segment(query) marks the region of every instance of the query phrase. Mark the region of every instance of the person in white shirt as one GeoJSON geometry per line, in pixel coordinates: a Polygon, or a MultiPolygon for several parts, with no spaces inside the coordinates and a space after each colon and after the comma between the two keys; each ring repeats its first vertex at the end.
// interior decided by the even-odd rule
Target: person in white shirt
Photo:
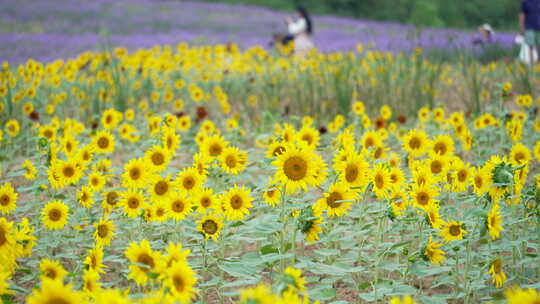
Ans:
{"type": "Polygon", "coordinates": [[[295,55],[303,55],[310,51],[314,46],[312,41],[311,36],[313,32],[313,25],[308,13],[304,7],[297,7],[297,15],[295,20],[289,17],[286,20],[288,27],[289,34],[294,35],[294,40],[295,46],[294,51],[295,55]]]}

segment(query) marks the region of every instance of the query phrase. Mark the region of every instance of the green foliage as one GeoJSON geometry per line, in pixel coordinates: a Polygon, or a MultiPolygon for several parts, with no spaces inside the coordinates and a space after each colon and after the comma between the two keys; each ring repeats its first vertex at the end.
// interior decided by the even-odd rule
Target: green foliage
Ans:
{"type": "Polygon", "coordinates": [[[283,0],[266,1],[262,0],[205,0],[212,2],[240,3],[266,6],[274,9],[291,10],[298,4],[306,6],[313,12],[321,14],[335,14],[372,19],[405,22],[424,26],[469,28],[478,26],[484,23],[490,23],[496,28],[515,29],[517,25],[517,17],[520,1],[514,0],[487,1],[483,0],[456,0],[452,1],[434,0],[365,0],[361,1],[355,0],[297,0],[293,1],[283,0]]]}

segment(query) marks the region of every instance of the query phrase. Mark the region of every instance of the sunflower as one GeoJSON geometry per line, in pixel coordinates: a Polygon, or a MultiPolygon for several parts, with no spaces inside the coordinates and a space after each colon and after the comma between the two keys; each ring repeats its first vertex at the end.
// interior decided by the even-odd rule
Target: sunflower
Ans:
{"type": "Polygon", "coordinates": [[[264,201],[272,206],[275,206],[280,204],[281,200],[281,196],[282,194],[277,187],[277,184],[272,177],[268,177],[267,187],[261,191],[263,191],[262,197],[263,196],[264,201]]]}
{"type": "Polygon", "coordinates": [[[84,270],[82,287],[83,291],[91,295],[96,293],[100,291],[101,289],[101,284],[98,282],[100,278],[99,273],[90,269],[84,270]]]}
{"type": "Polygon", "coordinates": [[[174,192],[173,188],[173,184],[172,180],[168,177],[155,176],[152,182],[150,183],[148,191],[150,195],[150,199],[152,202],[163,201],[169,199],[174,192]]]}
{"type": "MultiPolygon", "coordinates": [[[[175,130],[175,126],[169,126],[171,127],[167,127],[163,128],[162,132],[162,136],[161,138],[163,147],[169,152],[169,153],[174,154],[180,146],[181,141],[180,139],[180,135],[176,134],[175,130]]],[[[175,123],[176,126],[179,123],[175,123]]]]}
{"type": "Polygon", "coordinates": [[[183,249],[181,243],[175,244],[171,242],[170,242],[166,250],[168,254],[164,257],[165,259],[165,266],[168,268],[172,266],[174,264],[179,262],[183,263],[187,263],[187,258],[191,251],[188,249],[183,249]]]}
{"type": "Polygon", "coordinates": [[[60,144],[61,142],[63,149],[63,151],[70,159],[73,155],[78,149],[79,142],[70,134],[66,134],[61,138],[60,139],[60,144]]]}
{"type": "Polygon", "coordinates": [[[7,182],[0,186],[0,213],[7,215],[16,209],[17,200],[18,196],[10,182],[7,182]]]}
{"type": "MultiPolygon", "coordinates": [[[[13,227],[13,223],[9,221],[4,217],[0,217],[0,255],[4,257],[8,257],[13,255],[15,247],[14,231],[13,227]]],[[[5,269],[0,265],[0,272],[5,269]]]]}
{"type": "Polygon", "coordinates": [[[86,258],[85,257],[84,263],[87,267],[89,269],[94,271],[98,273],[105,273],[104,268],[107,268],[106,267],[103,263],[103,248],[101,245],[97,244],[94,248],[88,250],[86,258]]]}
{"type": "Polygon", "coordinates": [[[403,216],[407,208],[410,204],[409,203],[409,199],[407,195],[403,190],[399,189],[395,190],[392,194],[391,201],[391,207],[393,215],[398,216],[403,216]]]}
{"type": "MultiPolygon", "coordinates": [[[[498,258],[492,262],[489,271],[486,273],[488,273],[492,276],[492,280],[495,285],[497,288],[501,288],[504,284],[507,279],[507,277],[503,270],[503,267],[502,262],[500,258],[498,258]]],[[[526,302],[521,302],[524,303],[526,302]]]]}
{"type": "Polygon", "coordinates": [[[319,239],[319,233],[322,232],[322,214],[320,210],[316,210],[311,206],[303,209],[300,212],[298,220],[298,228],[305,236],[307,242],[312,243],[319,239]]]}
{"type": "Polygon", "coordinates": [[[67,273],[67,272],[63,267],[58,261],[53,261],[45,258],[40,261],[39,266],[42,276],[41,275],[42,280],[50,279],[53,280],[63,281],[63,279],[67,273]]]}
{"type": "Polygon", "coordinates": [[[179,262],[174,264],[165,271],[164,275],[163,284],[168,290],[174,300],[174,302],[178,301],[181,303],[191,303],[192,298],[196,295],[197,291],[194,287],[197,282],[196,274],[188,264],[183,262],[179,262]]]}
{"type": "Polygon", "coordinates": [[[41,290],[34,289],[32,293],[26,300],[27,304],[59,303],[66,304],[74,304],[85,303],[85,302],[81,293],[73,290],[71,285],[64,285],[62,281],[58,280],[44,279],[42,283],[41,290]]]}
{"type": "Polygon", "coordinates": [[[325,193],[323,198],[319,199],[315,204],[314,207],[317,211],[321,211],[326,210],[329,217],[340,216],[347,213],[351,206],[356,196],[354,192],[350,190],[349,186],[345,183],[342,182],[340,183],[330,185],[329,190],[325,193]]]}
{"type": "Polygon", "coordinates": [[[103,153],[114,152],[115,144],[114,137],[110,132],[106,131],[99,131],[93,136],[92,140],[95,150],[96,153],[103,153]]]}
{"type": "Polygon", "coordinates": [[[169,214],[168,209],[168,207],[165,201],[158,201],[160,202],[155,202],[152,206],[151,210],[152,218],[151,216],[152,221],[161,222],[163,222],[169,219],[170,212],[169,214]]]}
{"type": "Polygon", "coordinates": [[[168,218],[171,218],[177,221],[181,221],[185,216],[191,213],[193,204],[192,199],[188,197],[183,193],[173,192],[169,199],[167,203],[168,208],[167,209],[168,214],[168,218]]]}
{"type": "Polygon", "coordinates": [[[60,201],[57,200],[48,202],[43,208],[42,211],[42,220],[44,224],[47,228],[55,230],[64,228],[64,227],[68,221],[68,217],[69,207],[64,203],[60,201]]]}
{"type": "Polygon", "coordinates": [[[196,193],[193,197],[193,203],[197,206],[197,210],[201,213],[205,213],[207,211],[212,209],[217,210],[221,207],[220,203],[214,192],[211,188],[203,188],[196,192],[196,193]]]}
{"type": "Polygon", "coordinates": [[[80,190],[78,190],[77,195],[78,202],[84,207],[86,208],[90,208],[95,202],[93,198],[93,192],[91,187],[87,186],[82,186],[80,190]]]}
{"type": "Polygon", "coordinates": [[[14,119],[12,119],[5,123],[6,134],[7,133],[10,137],[15,137],[19,134],[20,130],[20,125],[18,121],[14,119]]]}
{"type": "Polygon", "coordinates": [[[416,303],[412,298],[411,296],[405,296],[401,298],[399,297],[392,297],[391,302],[390,300],[389,304],[416,304],[416,303]]]}
{"type": "Polygon", "coordinates": [[[162,146],[155,145],[147,151],[146,151],[144,155],[145,163],[149,165],[149,169],[155,172],[160,172],[165,170],[171,159],[171,152],[162,146]]]}
{"type": "Polygon", "coordinates": [[[487,173],[488,192],[493,199],[497,199],[502,197],[507,194],[510,190],[510,186],[513,181],[514,177],[512,167],[507,160],[506,157],[500,157],[496,155],[492,155],[488,161],[484,165],[484,169],[487,173]]]}
{"type": "Polygon", "coordinates": [[[251,197],[250,190],[245,188],[244,186],[239,187],[236,185],[221,195],[222,205],[228,220],[240,220],[249,214],[249,208],[253,207],[252,202],[253,198],[251,197]]]}
{"type": "Polygon", "coordinates": [[[472,177],[472,173],[469,165],[461,161],[457,164],[453,166],[452,185],[452,190],[455,192],[461,192],[466,190],[467,186],[469,186],[471,182],[472,177]]]}
{"type": "Polygon", "coordinates": [[[391,167],[390,170],[390,183],[392,184],[393,188],[394,191],[398,190],[404,185],[406,180],[405,178],[405,174],[401,168],[397,167],[391,167]]]}
{"type": "Polygon", "coordinates": [[[340,162],[335,165],[335,169],[339,175],[340,181],[347,183],[351,187],[363,187],[367,185],[368,181],[368,177],[369,163],[365,161],[363,157],[354,151],[350,151],[344,155],[344,161],[340,162]]]}
{"type": "Polygon", "coordinates": [[[118,193],[118,192],[113,190],[105,193],[104,192],[103,197],[102,208],[106,210],[107,212],[112,210],[118,206],[119,198],[120,197],[118,193]]]}
{"type": "Polygon", "coordinates": [[[200,152],[197,153],[193,155],[193,167],[197,169],[197,171],[203,180],[204,181],[205,180],[208,173],[207,168],[212,161],[212,159],[208,156],[200,152]]]}
{"type": "Polygon", "coordinates": [[[498,203],[494,203],[489,213],[487,214],[486,223],[489,233],[491,239],[494,240],[500,237],[500,234],[503,229],[502,224],[502,218],[498,203]]]}
{"type": "Polygon", "coordinates": [[[214,215],[209,214],[201,218],[198,222],[197,230],[201,232],[204,236],[206,240],[210,238],[217,242],[220,232],[223,227],[223,221],[221,217],[214,215]]]}
{"type": "Polygon", "coordinates": [[[318,130],[315,129],[311,127],[305,126],[298,131],[297,136],[297,140],[305,142],[308,146],[315,148],[318,146],[319,142],[320,139],[318,130]]]}
{"type": "Polygon", "coordinates": [[[439,229],[446,224],[444,220],[443,221],[440,215],[439,210],[440,207],[438,203],[432,202],[425,209],[427,221],[429,222],[433,229],[439,229]]]}
{"type": "Polygon", "coordinates": [[[472,181],[474,192],[475,193],[479,196],[485,194],[488,190],[490,185],[489,182],[489,172],[483,168],[479,167],[474,169],[472,176],[472,181]]]}
{"type": "Polygon", "coordinates": [[[373,184],[373,191],[379,200],[383,198],[388,198],[392,185],[390,177],[390,173],[384,164],[376,164],[373,168],[371,173],[370,180],[373,184]]]}
{"type": "Polygon", "coordinates": [[[230,174],[235,175],[239,173],[244,170],[247,164],[248,157],[248,153],[239,149],[235,147],[226,147],[222,153],[219,157],[220,162],[222,170],[230,174]]]}
{"type": "Polygon", "coordinates": [[[427,211],[430,205],[439,202],[435,198],[439,195],[438,191],[434,187],[427,184],[418,185],[414,183],[409,194],[412,200],[412,202],[416,207],[421,209],[427,211]]]}
{"type": "Polygon", "coordinates": [[[429,145],[430,147],[430,142],[427,134],[423,131],[415,129],[411,129],[404,137],[402,143],[403,141],[403,149],[409,153],[413,157],[419,157],[423,155],[427,152],[429,145]]]}
{"type": "Polygon", "coordinates": [[[454,152],[454,142],[451,136],[447,135],[440,135],[436,137],[435,137],[432,142],[432,154],[434,155],[447,156],[452,156],[454,152]]]}
{"type": "Polygon", "coordinates": [[[34,231],[34,228],[30,226],[28,218],[24,217],[18,224],[14,234],[14,240],[18,243],[16,247],[18,257],[32,256],[32,250],[36,243],[37,238],[33,235],[34,231]]]}
{"type": "Polygon", "coordinates": [[[150,166],[146,161],[141,158],[134,158],[129,161],[124,167],[124,172],[122,175],[122,185],[127,188],[132,189],[137,189],[146,188],[152,177],[150,166]]]}
{"type": "Polygon", "coordinates": [[[531,304],[540,303],[540,292],[537,291],[531,288],[524,290],[518,287],[514,287],[505,291],[505,296],[509,304],[531,304]]]}
{"type": "Polygon", "coordinates": [[[65,161],[61,160],[57,160],[52,164],[52,168],[58,179],[62,189],[67,185],[75,184],[79,182],[83,175],[83,172],[75,160],[69,160],[65,161]]]}
{"type": "Polygon", "coordinates": [[[2,271],[0,271],[0,295],[9,295],[13,293],[14,292],[9,289],[9,282],[7,282],[11,277],[12,276],[10,273],[2,271]]]}
{"type": "Polygon", "coordinates": [[[56,137],[56,133],[57,131],[55,127],[47,125],[46,125],[39,127],[39,136],[47,139],[50,140],[54,139],[56,137]]]}
{"type": "Polygon", "coordinates": [[[364,114],[365,108],[365,106],[363,102],[361,101],[356,101],[352,104],[351,108],[354,114],[358,115],[359,116],[363,114],[364,114]]]}
{"type": "Polygon", "coordinates": [[[278,298],[272,293],[271,288],[264,284],[259,284],[258,286],[250,288],[240,289],[240,298],[237,304],[249,304],[253,303],[262,304],[277,304],[278,298]]]}
{"type": "Polygon", "coordinates": [[[114,109],[106,109],[102,114],[101,122],[104,128],[108,130],[113,130],[118,124],[122,119],[122,113],[119,112],[114,109]]]}
{"type": "Polygon", "coordinates": [[[102,172],[96,171],[92,171],[88,176],[88,181],[89,185],[94,192],[98,192],[103,189],[103,188],[107,182],[107,178],[106,177],[102,172]]]}
{"type": "Polygon", "coordinates": [[[436,265],[441,265],[442,262],[445,258],[445,252],[441,249],[439,248],[443,246],[444,245],[439,243],[432,240],[432,236],[430,234],[428,242],[425,247],[423,254],[424,258],[432,263],[436,265]]]}
{"type": "Polygon", "coordinates": [[[280,135],[283,142],[287,144],[290,143],[292,143],[296,141],[297,135],[296,131],[293,126],[287,123],[283,125],[283,127],[280,135]]]}
{"type": "Polygon", "coordinates": [[[288,290],[301,293],[306,291],[306,282],[305,278],[302,277],[302,272],[300,269],[296,269],[292,267],[287,267],[284,272],[284,282],[288,290]]]}
{"type": "Polygon", "coordinates": [[[274,179],[284,185],[288,194],[292,194],[301,188],[307,191],[308,187],[317,184],[317,155],[313,150],[304,145],[299,147],[289,145],[285,151],[274,160],[272,164],[277,168],[274,179]]]}
{"type": "Polygon", "coordinates": [[[516,143],[512,148],[510,154],[510,163],[515,166],[517,167],[522,165],[526,165],[530,162],[531,158],[531,153],[529,149],[524,145],[521,143],[516,143]]]}
{"type": "Polygon", "coordinates": [[[112,238],[114,234],[115,227],[114,223],[110,220],[105,218],[100,218],[98,223],[94,223],[95,230],[94,235],[94,237],[98,245],[103,246],[109,246],[111,242],[112,238]]]}
{"type": "Polygon", "coordinates": [[[132,264],[128,266],[130,271],[128,278],[134,279],[136,283],[145,286],[149,278],[148,273],[159,273],[162,268],[161,261],[163,260],[160,253],[152,249],[148,240],[144,239],[139,244],[132,242],[125,252],[127,258],[132,264]]]}
{"type": "Polygon", "coordinates": [[[124,212],[128,217],[133,218],[138,217],[142,210],[146,205],[145,198],[141,190],[128,190],[120,193],[121,200],[117,204],[121,205],[124,212]]]}
{"type": "Polygon", "coordinates": [[[360,141],[362,145],[362,150],[366,150],[372,147],[380,146],[382,143],[379,134],[375,131],[372,130],[370,131],[365,132],[360,141]]]}
{"type": "Polygon", "coordinates": [[[23,168],[26,172],[24,173],[24,177],[28,180],[35,180],[38,171],[31,161],[29,160],[25,160],[23,164],[23,168]]]}
{"type": "Polygon", "coordinates": [[[191,167],[190,168],[186,168],[178,174],[177,178],[174,182],[175,186],[178,190],[187,194],[192,194],[199,190],[202,187],[203,181],[202,177],[197,169],[198,168],[191,167]]]}
{"type": "Polygon", "coordinates": [[[446,242],[449,242],[453,240],[461,240],[463,237],[463,235],[468,233],[463,227],[463,222],[451,221],[449,222],[448,222],[443,225],[443,229],[440,231],[440,235],[444,238],[446,242]]]}
{"type": "Polygon", "coordinates": [[[201,149],[201,151],[213,159],[219,157],[223,152],[228,145],[229,143],[221,136],[217,134],[215,134],[204,139],[201,149]]]}
{"type": "Polygon", "coordinates": [[[178,119],[177,125],[177,129],[183,132],[187,131],[191,126],[191,119],[189,116],[185,115],[178,119]]]}

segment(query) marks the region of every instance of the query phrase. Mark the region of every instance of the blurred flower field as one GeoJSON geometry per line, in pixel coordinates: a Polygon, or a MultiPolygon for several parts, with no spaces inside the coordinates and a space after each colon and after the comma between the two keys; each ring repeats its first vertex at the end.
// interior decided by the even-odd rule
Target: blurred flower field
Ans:
{"type": "MultiPolygon", "coordinates": [[[[0,24],[13,33],[1,34],[0,39],[15,39],[15,49],[0,66],[0,293],[3,303],[262,303],[538,303],[540,299],[540,129],[538,79],[540,66],[528,67],[512,60],[484,64],[467,57],[453,64],[431,61],[425,54],[433,44],[378,47],[361,40],[313,52],[301,58],[290,55],[291,49],[266,50],[259,42],[231,44],[226,37],[204,43],[175,43],[183,37],[150,40],[156,25],[141,26],[140,35],[150,35],[139,44],[121,23],[111,35],[112,43],[127,46],[95,51],[94,38],[71,49],[62,46],[35,53],[17,52],[20,41],[55,41],[49,37],[70,15],[45,23],[49,29],[27,23],[18,35],[7,17],[0,24]],[[115,40],[122,30],[130,38],[115,40]],[[35,30],[36,40],[31,39],[26,30],[35,30]]],[[[105,5],[115,12],[115,3],[103,0],[77,6],[69,2],[59,7],[37,2],[33,8],[11,5],[7,14],[20,21],[25,14],[49,14],[45,10],[80,12],[81,29],[92,29],[92,12],[105,5]]],[[[187,7],[202,9],[216,5],[182,2],[187,7]]],[[[137,0],[130,10],[139,10],[149,3],[137,0]]],[[[89,35],[72,26],[72,34],[89,35]]],[[[318,17],[329,22],[333,17],[318,17]]]]}

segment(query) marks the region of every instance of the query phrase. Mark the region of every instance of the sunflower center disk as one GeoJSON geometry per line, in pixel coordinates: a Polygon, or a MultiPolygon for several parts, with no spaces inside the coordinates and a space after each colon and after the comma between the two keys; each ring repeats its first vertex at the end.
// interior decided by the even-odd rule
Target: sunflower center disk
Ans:
{"type": "Polygon", "coordinates": [[[336,192],[332,192],[327,199],[327,204],[332,208],[337,208],[342,204],[341,202],[337,202],[343,200],[341,193],[336,192]]]}
{"type": "Polygon", "coordinates": [[[218,229],[218,228],[217,224],[214,221],[210,220],[206,220],[202,225],[202,227],[206,234],[212,235],[216,233],[218,229]]]}
{"type": "Polygon", "coordinates": [[[293,156],[285,161],[284,166],[284,170],[285,174],[290,180],[297,181],[301,180],[306,177],[307,169],[307,162],[302,158],[297,156],[293,156]]]}
{"type": "Polygon", "coordinates": [[[6,194],[3,194],[5,195],[0,196],[0,205],[5,206],[7,206],[8,205],[10,201],[10,197],[6,194]]]}

